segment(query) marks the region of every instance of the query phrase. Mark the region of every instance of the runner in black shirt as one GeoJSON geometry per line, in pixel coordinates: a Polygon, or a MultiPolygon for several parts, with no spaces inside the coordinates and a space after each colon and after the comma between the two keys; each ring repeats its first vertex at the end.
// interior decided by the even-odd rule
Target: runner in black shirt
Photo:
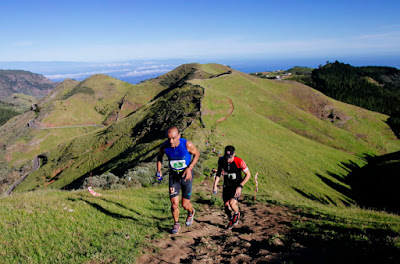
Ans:
{"type": "Polygon", "coordinates": [[[213,192],[216,193],[217,191],[217,187],[222,171],[224,171],[223,198],[224,203],[225,207],[225,211],[229,217],[230,221],[227,227],[228,229],[232,229],[238,222],[240,215],[238,203],[238,198],[240,197],[242,189],[244,185],[251,178],[251,174],[245,162],[241,159],[235,156],[235,148],[232,146],[227,146],[225,149],[225,155],[218,160],[218,168],[217,173],[215,178],[213,192]],[[245,178],[242,177],[242,170],[245,174],[245,178]],[[234,213],[232,216],[232,210],[234,213]]]}

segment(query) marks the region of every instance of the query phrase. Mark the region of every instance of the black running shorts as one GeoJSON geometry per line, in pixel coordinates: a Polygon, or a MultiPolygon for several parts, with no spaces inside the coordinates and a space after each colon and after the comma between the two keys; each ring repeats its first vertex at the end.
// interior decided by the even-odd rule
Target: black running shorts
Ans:
{"type": "Polygon", "coordinates": [[[223,189],[223,201],[226,202],[232,199],[238,200],[240,196],[239,197],[235,197],[235,193],[236,193],[237,186],[224,186],[223,189]]]}
{"type": "Polygon", "coordinates": [[[185,181],[183,177],[182,179],[183,172],[176,172],[172,170],[170,170],[169,177],[169,188],[170,198],[172,198],[178,196],[181,189],[182,189],[182,197],[186,199],[190,200],[192,191],[192,185],[193,177],[189,180],[185,181]]]}

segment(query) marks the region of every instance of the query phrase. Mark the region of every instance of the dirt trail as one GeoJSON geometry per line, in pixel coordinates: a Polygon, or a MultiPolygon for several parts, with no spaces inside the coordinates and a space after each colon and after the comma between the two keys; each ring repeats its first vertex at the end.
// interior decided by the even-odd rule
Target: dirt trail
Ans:
{"type": "Polygon", "coordinates": [[[233,101],[228,97],[226,97],[230,105],[230,110],[228,114],[224,117],[219,119],[219,120],[216,121],[216,125],[217,124],[225,120],[233,113],[234,109],[233,101]]]}
{"type": "MultiPolygon", "coordinates": [[[[151,252],[151,249],[137,260],[137,263],[267,263],[279,263],[295,254],[295,250],[288,251],[281,239],[288,231],[287,224],[294,220],[299,220],[287,208],[276,206],[256,203],[250,204],[243,204],[242,200],[240,207],[242,215],[239,224],[229,231],[225,228],[228,222],[227,218],[223,211],[217,208],[206,205],[197,209],[194,224],[190,228],[183,225],[179,233],[174,235],[168,235],[162,239],[151,242],[157,248],[156,252],[151,252]]],[[[194,204],[196,207],[196,200],[194,204]]]]}

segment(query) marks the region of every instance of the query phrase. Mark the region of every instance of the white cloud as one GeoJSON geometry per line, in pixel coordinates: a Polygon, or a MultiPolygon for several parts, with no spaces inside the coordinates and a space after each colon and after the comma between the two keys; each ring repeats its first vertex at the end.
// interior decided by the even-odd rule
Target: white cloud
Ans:
{"type": "Polygon", "coordinates": [[[151,66],[142,66],[137,68],[137,70],[142,70],[153,69],[168,68],[170,71],[172,67],[173,68],[174,68],[178,66],[179,65],[153,65],[151,66]]]}
{"type": "Polygon", "coordinates": [[[72,78],[70,79],[84,78],[88,76],[90,76],[94,74],[107,74],[120,72],[124,72],[131,71],[131,69],[123,69],[119,70],[106,70],[94,71],[77,73],[59,74],[50,75],[46,75],[44,76],[50,79],[61,79],[72,78]]]}
{"type": "Polygon", "coordinates": [[[155,74],[163,74],[168,72],[172,70],[173,69],[155,69],[153,70],[145,70],[139,71],[135,70],[121,75],[121,77],[132,77],[148,75],[155,74]]]}
{"type": "Polygon", "coordinates": [[[127,62],[125,63],[112,63],[96,64],[92,64],[88,66],[93,67],[100,67],[98,68],[105,67],[109,68],[124,67],[131,66],[132,64],[127,62]]]}

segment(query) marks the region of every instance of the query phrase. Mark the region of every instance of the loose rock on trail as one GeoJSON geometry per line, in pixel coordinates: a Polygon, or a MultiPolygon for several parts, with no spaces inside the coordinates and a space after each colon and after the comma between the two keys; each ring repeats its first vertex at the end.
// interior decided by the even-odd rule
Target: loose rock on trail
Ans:
{"type": "MultiPolygon", "coordinates": [[[[239,224],[235,226],[232,230],[227,230],[228,219],[223,210],[214,206],[204,205],[196,210],[196,214],[193,225],[189,227],[183,225],[178,234],[170,235],[151,242],[156,249],[150,249],[136,261],[139,263],[267,263],[280,263],[291,256],[296,251],[288,250],[282,239],[289,230],[287,226],[291,221],[298,220],[298,216],[293,215],[288,208],[272,205],[257,203],[252,203],[244,204],[242,200],[240,204],[241,216],[239,224]]],[[[180,213],[187,213],[183,209],[180,213]]],[[[196,203],[194,200],[194,205],[196,208],[196,203]]]]}

